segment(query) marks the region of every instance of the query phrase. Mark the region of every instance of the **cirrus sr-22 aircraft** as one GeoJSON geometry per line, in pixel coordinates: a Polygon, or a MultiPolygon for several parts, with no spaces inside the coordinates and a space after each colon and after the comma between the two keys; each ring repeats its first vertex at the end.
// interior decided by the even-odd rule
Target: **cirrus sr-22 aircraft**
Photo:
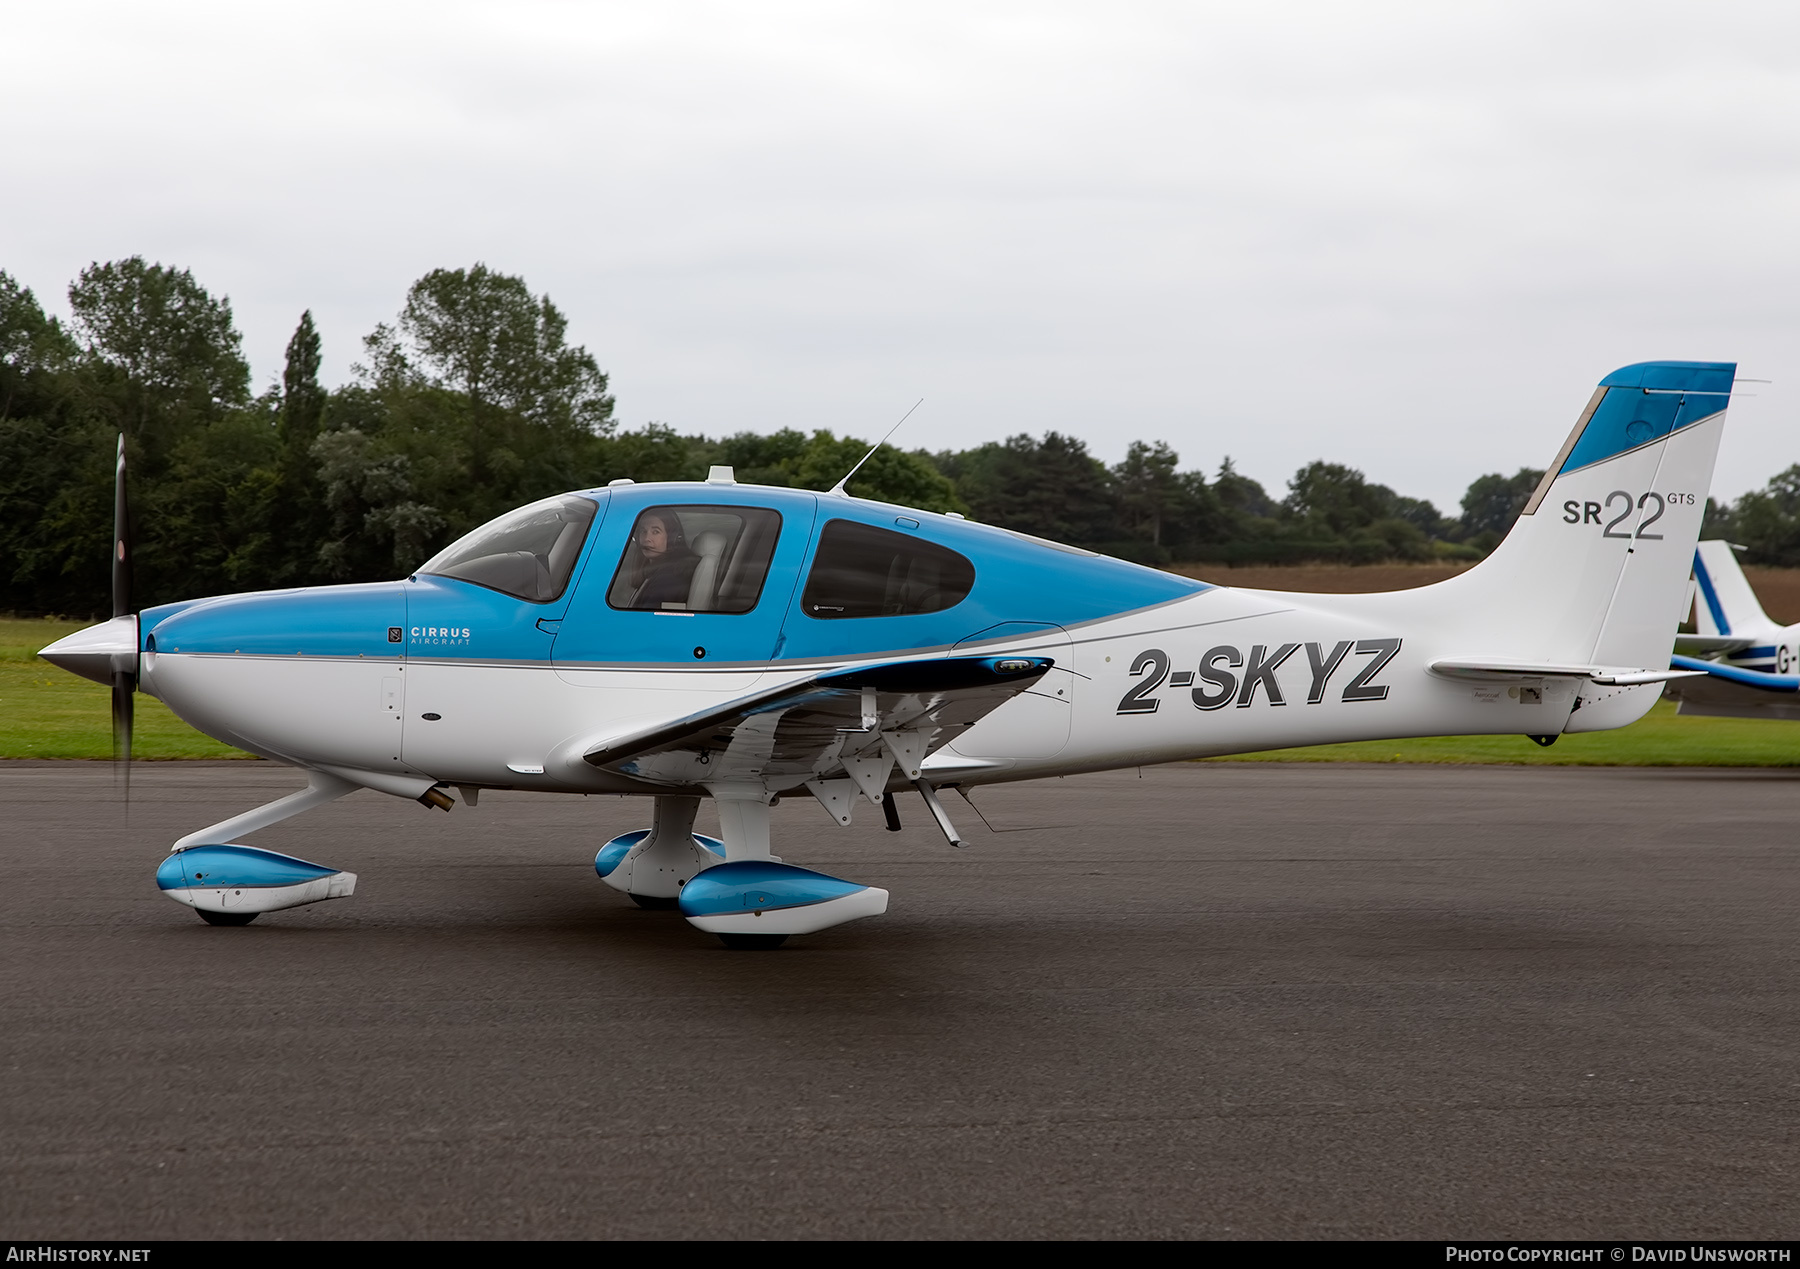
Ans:
{"type": "Polygon", "coordinates": [[[1303,594],[1219,587],[949,516],[828,493],[735,484],[728,468],[701,482],[614,485],[545,499],[474,530],[400,581],[230,595],[131,611],[121,445],[114,618],[43,649],[46,660],[110,684],[127,757],[133,689],[148,692],[207,735],[306,772],[305,790],[182,837],[155,874],[161,890],[216,925],[352,893],[355,875],[233,840],[364,787],[446,809],[487,789],[639,795],[654,800],[650,826],[604,844],[594,862],[602,879],[647,907],[667,907],[734,947],[763,947],[886,910],[888,892],[786,863],[771,851],[769,806],[777,797],[811,795],[843,826],[865,801],[896,826],[894,795],[916,792],[951,843],[960,845],[939,791],[1286,746],[1445,734],[1556,735],[1618,728],[1643,716],[1668,680],[1696,672],[1668,667],[1736,367],[1731,363],[1645,362],[1605,377],[1510,533],[1486,561],[1443,583],[1389,594],[1303,594]],[[720,840],[693,833],[699,801],[717,803],[720,840]]]}

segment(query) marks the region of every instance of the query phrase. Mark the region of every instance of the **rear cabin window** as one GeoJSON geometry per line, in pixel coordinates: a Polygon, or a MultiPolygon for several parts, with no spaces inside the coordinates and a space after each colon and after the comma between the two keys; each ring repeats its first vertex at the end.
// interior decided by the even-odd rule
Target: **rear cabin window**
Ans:
{"type": "Polygon", "coordinates": [[[558,598],[566,586],[598,507],[593,500],[575,495],[548,499],[508,513],[462,537],[419,568],[417,573],[451,577],[470,582],[531,602],[545,602],[558,598]]]}
{"type": "Polygon", "coordinates": [[[752,611],[758,602],[781,528],[781,517],[775,510],[737,506],[671,505],[648,508],[638,516],[608,593],[608,603],[616,609],[737,614],[752,611]]]}
{"type": "Polygon", "coordinates": [[[801,600],[804,613],[822,620],[921,614],[945,610],[964,600],[972,588],[976,573],[970,560],[943,547],[901,533],[844,520],[832,520],[825,525],[801,600]]]}

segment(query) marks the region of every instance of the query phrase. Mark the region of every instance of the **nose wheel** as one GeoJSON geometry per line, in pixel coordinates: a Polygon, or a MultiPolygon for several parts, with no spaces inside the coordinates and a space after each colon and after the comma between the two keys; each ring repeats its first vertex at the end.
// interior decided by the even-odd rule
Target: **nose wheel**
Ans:
{"type": "Polygon", "coordinates": [[[789,936],[785,934],[750,934],[722,933],[717,936],[726,948],[734,950],[773,950],[782,946],[787,940],[789,936]]]}
{"type": "Polygon", "coordinates": [[[203,909],[196,909],[200,917],[207,923],[214,926],[245,926],[254,921],[258,913],[242,913],[220,912],[203,909]]]}

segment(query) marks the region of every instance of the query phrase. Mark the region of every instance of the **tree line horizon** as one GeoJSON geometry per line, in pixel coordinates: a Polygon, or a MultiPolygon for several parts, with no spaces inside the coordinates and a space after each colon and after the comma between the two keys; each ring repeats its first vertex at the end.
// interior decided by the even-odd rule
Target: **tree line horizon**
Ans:
{"type": "MultiPolygon", "coordinates": [[[[255,395],[228,298],[211,294],[187,270],[133,258],[89,264],[68,287],[69,321],[47,314],[31,290],[0,270],[0,613],[96,613],[108,608],[115,436],[124,434],[130,467],[136,592],[143,606],[218,593],[403,577],[449,542],[506,510],[551,494],[631,480],[702,480],[712,465],[730,465],[741,482],[827,490],[868,451],[869,441],[824,430],[701,436],[655,422],[623,431],[614,418],[608,376],[586,348],[567,343],[567,319],[548,296],[485,266],[433,270],[410,286],[396,318],[366,335],[350,381],[330,389],[320,382],[321,336],[307,310],[288,342],[281,382],[255,395]]],[[[1455,517],[1322,458],[1300,466],[1279,498],[1224,460],[1210,479],[1163,442],[1133,441],[1119,464],[1105,465],[1077,438],[1050,431],[939,452],[882,445],[849,482],[855,496],[945,512],[1154,566],[1472,561],[1487,555],[1511,527],[1543,472],[1485,473],[1470,484],[1455,517]]],[[[1731,504],[1708,503],[1706,534],[1745,543],[1749,563],[1800,566],[1800,463],[1731,504]]]]}

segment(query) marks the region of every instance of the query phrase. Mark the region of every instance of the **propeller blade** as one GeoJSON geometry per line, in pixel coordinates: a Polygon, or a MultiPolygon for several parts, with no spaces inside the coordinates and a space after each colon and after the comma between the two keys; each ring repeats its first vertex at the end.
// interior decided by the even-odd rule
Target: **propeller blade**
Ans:
{"type": "Polygon", "coordinates": [[[125,438],[121,431],[118,441],[115,482],[115,522],[112,567],[112,581],[113,617],[132,615],[130,557],[128,540],[126,478],[125,438]]]}
{"type": "MultiPolygon", "coordinates": [[[[129,804],[133,724],[138,664],[135,634],[132,653],[115,656],[111,675],[113,757],[122,776],[125,801],[129,804]]],[[[118,439],[115,475],[115,519],[112,558],[112,597],[114,618],[136,615],[132,600],[126,474],[125,437],[122,431],[118,439]]]]}
{"type": "Polygon", "coordinates": [[[129,671],[114,671],[111,696],[112,712],[113,756],[123,780],[125,799],[129,801],[136,676],[129,671]]]}

